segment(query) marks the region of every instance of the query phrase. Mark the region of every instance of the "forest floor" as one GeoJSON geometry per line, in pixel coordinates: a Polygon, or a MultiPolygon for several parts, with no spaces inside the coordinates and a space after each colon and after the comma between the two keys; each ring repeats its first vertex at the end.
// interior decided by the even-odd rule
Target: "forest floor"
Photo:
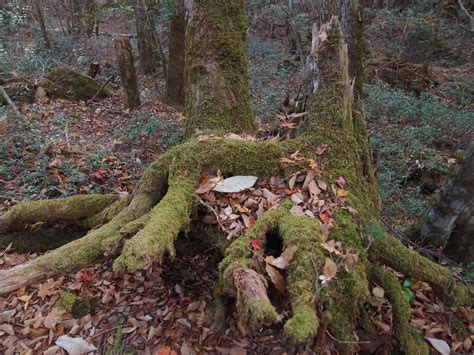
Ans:
{"type": "MultiPolygon", "coordinates": [[[[0,300],[0,350],[6,354],[31,350],[48,354],[55,354],[64,351],[54,343],[62,335],[79,336],[97,347],[102,354],[117,342],[118,337],[123,336],[120,347],[139,350],[142,354],[203,353],[232,354],[258,353],[273,354],[287,353],[292,354],[311,353],[309,343],[306,347],[295,349],[287,342],[281,325],[262,328],[252,334],[242,334],[237,325],[237,316],[234,310],[230,313],[224,333],[216,333],[212,326],[212,288],[217,278],[217,261],[213,249],[202,253],[178,255],[175,261],[166,260],[164,264],[141,273],[119,275],[111,271],[110,260],[92,265],[88,268],[20,290],[0,300]],[[71,313],[56,308],[58,299],[67,292],[80,296],[90,304],[92,311],[74,318],[71,313]]],[[[0,127],[2,137],[7,137],[8,156],[2,159],[2,166],[8,169],[8,175],[0,181],[3,185],[0,209],[6,209],[23,200],[55,197],[80,193],[103,192],[130,193],[144,168],[169,145],[176,144],[180,138],[182,114],[152,98],[134,113],[123,109],[121,90],[117,90],[112,97],[87,106],[83,103],[47,99],[19,108],[24,118],[3,120],[0,127]]],[[[453,351],[468,351],[473,344],[467,329],[473,330],[472,311],[466,307],[449,309],[434,294],[429,285],[407,279],[398,274],[406,295],[410,300],[412,308],[412,324],[422,337],[434,338],[447,342],[453,351]]],[[[372,294],[367,305],[371,320],[377,331],[377,336],[368,338],[359,333],[359,348],[365,353],[389,354],[392,345],[390,341],[392,312],[391,307],[381,288],[372,283],[372,294]]],[[[8,248],[0,254],[0,268],[7,268],[35,257],[39,254],[22,254],[8,248]]],[[[155,86],[152,79],[141,83],[144,88],[155,86]]]]}
{"type": "MultiPolygon", "coordinates": [[[[114,348],[121,354],[134,349],[140,354],[252,354],[311,354],[311,343],[298,349],[289,345],[280,325],[263,327],[251,334],[243,334],[238,328],[236,310],[231,309],[224,333],[215,333],[212,324],[212,289],[217,279],[217,261],[215,249],[192,255],[181,251],[175,261],[166,259],[163,265],[135,274],[116,274],[111,271],[111,259],[85,269],[40,283],[0,298],[0,354],[60,354],[65,352],[55,343],[62,334],[79,337],[98,348],[98,354],[114,348]],[[69,293],[82,297],[91,311],[75,316],[56,307],[59,298],[69,293]]],[[[158,155],[181,140],[182,113],[159,102],[159,93],[163,92],[163,82],[159,77],[139,78],[144,105],[134,113],[124,109],[122,92],[116,83],[113,97],[90,104],[40,98],[33,103],[20,105],[22,118],[0,116],[0,214],[21,201],[60,197],[77,194],[114,192],[123,195],[131,193],[144,170],[158,155]]],[[[398,230],[411,223],[428,203],[431,194],[445,182],[456,163],[459,151],[472,136],[472,113],[471,92],[465,87],[473,75],[472,66],[465,64],[435,72],[438,83],[431,92],[462,107],[462,112],[424,99],[423,95],[416,97],[373,81],[368,88],[367,106],[380,189],[385,194],[384,215],[389,227],[398,230]]],[[[470,307],[447,308],[428,285],[397,274],[411,305],[411,323],[421,338],[439,339],[434,348],[447,346],[455,353],[473,352],[474,316],[470,307]]],[[[286,130],[291,129],[277,117],[286,94],[298,85],[298,65],[285,61],[287,50],[278,39],[264,40],[254,37],[249,44],[250,73],[256,113],[266,129],[270,127],[286,130]]],[[[358,328],[357,339],[361,353],[389,354],[392,348],[392,309],[381,288],[372,283],[372,294],[366,306],[377,335],[367,338],[358,328]]],[[[31,253],[20,253],[8,247],[0,252],[0,270],[39,256],[31,253]]],[[[369,32],[369,45],[381,48],[384,38],[377,39],[377,23],[381,23],[384,32],[388,37],[387,21],[382,12],[369,32]]],[[[109,62],[113,62],[113,51],[108,35],[101,53],[109,62]]],[[[118,26],[111,22],[102,27],[111,31],[118,26]]],[[[126,33],[134,32],[128,27],[126,33]]]]}

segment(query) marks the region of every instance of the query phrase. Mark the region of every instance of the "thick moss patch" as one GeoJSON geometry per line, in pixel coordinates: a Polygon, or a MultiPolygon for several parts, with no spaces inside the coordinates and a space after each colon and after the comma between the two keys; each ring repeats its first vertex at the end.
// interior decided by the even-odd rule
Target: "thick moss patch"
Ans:
{"type": "MultiPolygon", "coordinates": [[[[48,73],[40,83],[40,84],[45,90],[49,97],[66,99],[74,101],[85,100],[91,100],[100,88],[102,84],[99,82],[89,77],[66,68],[55,68],[48,73]]],[[[98,92],[96,99],[102,99],[110,96],[109,91],[104,88],[99,94],[98,92]]]]}

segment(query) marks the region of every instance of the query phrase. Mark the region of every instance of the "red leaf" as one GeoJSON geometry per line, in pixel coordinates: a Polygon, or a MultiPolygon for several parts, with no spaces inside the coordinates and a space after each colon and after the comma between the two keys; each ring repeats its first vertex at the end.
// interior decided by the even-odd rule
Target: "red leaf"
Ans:
{"type": "Polygon", "coordinates": [[[253,250],[257,250],[261,249],[261,245],[259,240],[255,239],[253,239],[251,243],[251,245],[253,249],[253,250]]]}
{"type": "Polygon", "coordinates": [[[77,283],[81,282],[85,282],[85,283],[89,282],[93,280],[93,274],[89,271],[84,271],[79,273],[77,273],[75,278],[77,283]]]}
{"type": "Polygon", "coordinates": [[[327,212],[323,212],[319,214],[319,217],[323,223],[331,224],[333,220],[332,216],[327,212]]]}
{"type": "Polygon", "coordinates": [[[104,178],[102,174],[103,172],[99,169],[97,170],[92,173],[91,172],[91,177],[96,180],[98,181],[102,181],[104,178]]]}
{"type": "Polygon", "coordinates": [[[340,176],[336,181],[336,182],[339,186],[340,188],[344,188],[344,187],[346,184],[346,179],[345,181],[344,177],[340,176]]]}

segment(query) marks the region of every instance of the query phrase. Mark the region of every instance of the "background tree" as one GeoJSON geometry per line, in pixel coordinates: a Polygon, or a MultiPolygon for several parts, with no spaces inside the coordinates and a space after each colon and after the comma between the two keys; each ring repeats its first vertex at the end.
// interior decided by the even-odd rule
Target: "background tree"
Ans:
{"type": "Polygon", "coordinates": [[[156,52],[158,46],[155,31],[154,13],[151,9],[147,7],[147,0],[136,0],[135,9],[135,13],[137,37],[137,42],[140,64],[140,69],[143,74],[149,74],[153,72],[157,69],[157,61],[156,52]]]}
{"type": "Polygon", "coordinates": [[[136,73],[133,61],[133,54],[131,45],[128,37],[122,36],[114,39],[115,47],[122,85],[126,94],[127,102],[127,107],[131,109],[138,107],[141,104],[140,99],[140,95],[136,73]]]}
{"type": "Polygon", "coordinates": [[[186,22],[186,14],[184,2],[183,0],[175,0],[173,3],[173,12],[170,23],[169,59],[170,57],[166,78],[166,92],[165,97],[166,101],[173,105],[184,107],[185,101],[185,44],[186,22]]]}

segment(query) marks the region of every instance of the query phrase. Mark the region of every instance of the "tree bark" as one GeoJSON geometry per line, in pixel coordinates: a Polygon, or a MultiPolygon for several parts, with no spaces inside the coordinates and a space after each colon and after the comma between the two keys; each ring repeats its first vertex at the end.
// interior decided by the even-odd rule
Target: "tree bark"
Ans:
{"type": "Polygon", "coordinates": [[[188,138],[197,131],[212,130],[218,132],[254,133],[256,129],[248,85],[248,74],[245,43],[246,30],[245,25],[244,0],[229,1],[225,0],[196,0],[187,2],[190,23],[186,35],[186,99],[185,114],[187,118],[185,125],[185,134],[188,138]]]}
{"type": "Polygon", "coordinates": [[[157,48],[157,42],[155,34],[155,30],[154,21],[152,21],[153,13],[147,8],[145,0],[136,0],[136,4],[135,9],[136,13],[135,17],[136,21],[137,41],[140,64],[140,69],[143,74],[149,74],[154,72],[157,68],[157,60],[155,52],[157,48]]]}
{"type": "Polygon", "coordinates": [[[473,225],[474,195],[474,141],[472,141],[466,151],[464,160],[457,168],[455,177],[449,180],[430,207],[425,213],[418,225],[413,228],[410,232],[411,238],[419,242],[423,245],[431,246],[445,250],[446,254],[455,260],[466,264],[470,262],[474,261],[473,225]]]}
{"type": "Polygon", "coordinates": [[[185,44],[186,22],[186,13],[184,4],[184,0],[175,0],[173,3],[173,14],[171,18],[170,29],[169,62],[166,79],[166,92],[165,99],[169,104],[184,107],[185,101],[185,44]]]}
{"type": "Polygon", "coordinates": [[[123,88],[125,92],[127,103],[127,107],[131,109],[136,108],[141,105],[137,78],[133,60],[133,55],[131,45],[128,37],[119,37],[114,39],[117,58],[123,88]]]}
{"type": "Polygon", "coordinates": [[[45,20],[43,12],[41,8],[40,0],[34,0],[33,3],[40,27],[44,42],[45,46],[48,50],[52,50],[51,44],[48,33],[46,27],[45,20]]]}

